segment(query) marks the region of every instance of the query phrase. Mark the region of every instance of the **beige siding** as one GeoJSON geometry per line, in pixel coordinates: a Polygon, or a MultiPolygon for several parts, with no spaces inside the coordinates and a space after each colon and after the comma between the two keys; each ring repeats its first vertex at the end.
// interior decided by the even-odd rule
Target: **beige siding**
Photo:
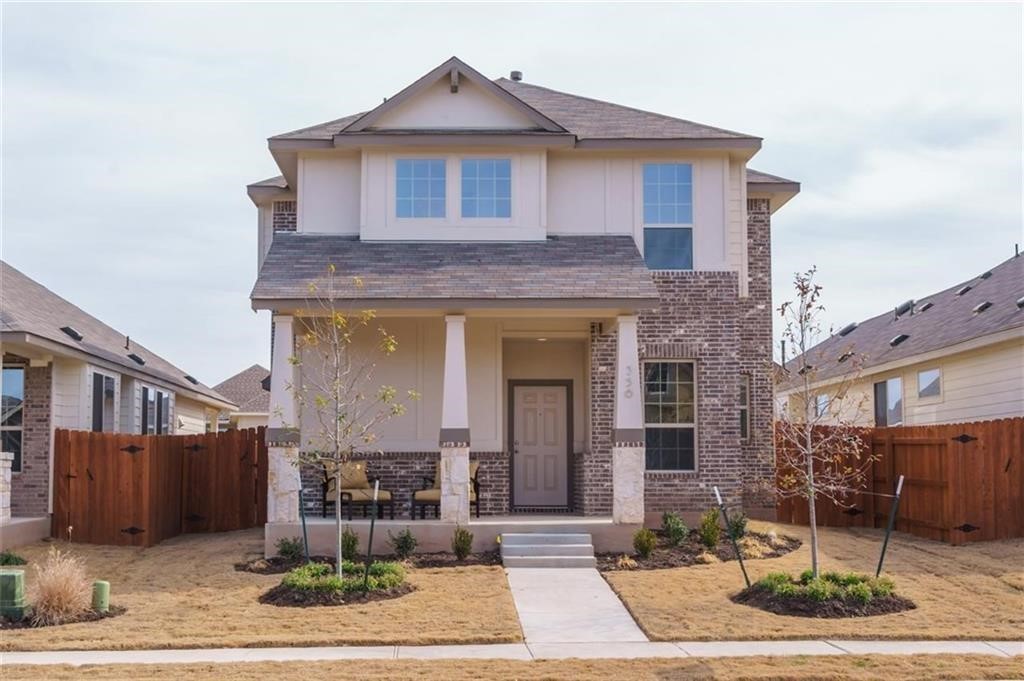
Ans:
{"type": "Polygon", "coordinates": [[[54,428],[81,429],[88,427],[83,406],[83,399],[85,391],[85,376],[86,366],[84,362],[70,359],[55,358],[53,363],[54,383],[53,396],[52,419],[54,428]]]}
{"type": "Polygon", "coordinates": [[[201,403],[182,396],[174,396],[172,410],[172,429],[175,434],[202,434],[206,432],[207,415],[205,406],[201,403]]]}
{"type": "MultiPolygon", "coordinates": [[[[1024,337],[907,366],[890,371],[863,377],[850,391],[845,403],[863,402],[865,408],[857,415],[847,409],[843,419],[865,425],[873,425],[873,383],[899,376],[902,380],[904,425],[924,425],[997,419],[1024,416],[1024,337]],[[936,397],[918,398],[918,372],[936,368],[940,370],[941,394],[936,397]]],[[[790,395],[789,401],[791,415],[798,411],[798,397],[790,395]]],[[[821,393],[833,392],[835,388],[823,387],[814,392],[821,393]]]]}

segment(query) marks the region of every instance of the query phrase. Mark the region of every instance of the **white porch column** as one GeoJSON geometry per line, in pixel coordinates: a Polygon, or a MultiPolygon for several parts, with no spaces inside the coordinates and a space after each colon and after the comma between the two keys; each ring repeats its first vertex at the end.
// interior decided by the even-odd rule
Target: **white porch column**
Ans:
{"type": "Polygon", "coordinates": [[[612,443],[613,521],[617,523],[642,523],[644,519],[645,444],[642,395],[643,389],[640,373],[636,315],[623,315],[617,319],[617,348],[615,402],[612,443]]]}
{"type": "Polygon", "coordinates": [[[285,315],[274,315],[274,333],[269,414],[267,434],[268,452],[268,482],[267,523],[290,523],[299,521],[299,505],[300,475],[297,465],[299,437],[296,402],[291,389],[295,373],[290,359],[294,354],[294,340],[293,317],[285,315]]]}
{"type": "Polygon", "coordinates": [[[440,517],[442,521],[466,525],[470,518],[469,479],[469,451],[470,435],[468,415],[468,398],[465,337],[465,315],[445,315],[446,335],[441,425],[439,441],[440,447],[441,481],[440,517]]]}

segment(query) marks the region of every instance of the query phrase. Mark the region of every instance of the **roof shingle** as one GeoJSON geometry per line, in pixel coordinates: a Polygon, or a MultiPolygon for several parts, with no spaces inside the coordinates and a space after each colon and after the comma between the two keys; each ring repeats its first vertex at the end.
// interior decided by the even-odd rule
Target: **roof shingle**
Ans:
{"type": "Polygon", "coordinates": [[[270,371],[257,363],[214,386],[214,390],[223,395],[239,406],[237,411],[245,413],[269,413],[270,405],[270,394],[263,386],[263,381],[270,375],[270,371]]]}

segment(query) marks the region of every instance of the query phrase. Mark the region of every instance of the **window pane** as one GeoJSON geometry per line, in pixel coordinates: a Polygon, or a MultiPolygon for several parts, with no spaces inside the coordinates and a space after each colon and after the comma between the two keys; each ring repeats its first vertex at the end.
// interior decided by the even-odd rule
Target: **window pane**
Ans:
{"type": "Polygon", "coordinates": [[[919,397],[928,397],[939,396],[941,391],[940,384],[940,369],[933,369],[918,372],[918,391],[919,397]]]}
{"type": "Polygon", "coordinates": [[[0,418],[0,425],[7,426],[20,426],[23,422],[24,382],[24,369],[20,367],[3,367],[2,372],[2,404],[0,418]]]}
{"type": "Polygon", "coordinates": [[[887,425],[897,425],[902,423],[902,382],[901,378],[893,378],[886,381],[886,390],[887,425]]]}
{"type": "Polygon", "coordinates": [[[12,471],[20,472],[22,465],[22,430],[4,430],[0,432],[0,451],[12,453],[14,456],[12,464],[12,471]]]}
{"type": "Polygon", "coordinates": [[[444,159],[397,159],[396,164],[396,198],[395,215],[399,218],[412,218],[445,217],[446,176],[444,159]]]}
{"type": "Polygon", "coordinates": [[[169,394],[161,393],[161,405],[162,409],[161,428],[161,432],[168,434],[171,432],[170,427],[170,399],[169,394]]]}
{"type": "Polygon", "coordinates": [[[886,402],[886,382],[879,382],[874,384],[874,417],[876,426],[883,427],[887,425],[886,402]]]}
{"type": "Polygon", "coordinates": [[[462,218],[511,218],[511,159],[462,159],[462,218]]]}
{"type": "Polygon", "coordinates": [[[675,428],[648,428],[645,434],[646,460],[647,470],[694,470],[694,431],[692,427],[677,427],[675,428]]]}
{"type": "Polygon", "coordinates": [[[645,225],[659,224],[664,225],[692,225],[692,168],[691,164],[669,163],[645,164],[643,170],[643,212],[645,225]]]}
{"type": "Polygon", "coordinates": [[[114,413],[115,391],[115,382],[113,377],[105,376],[103,378],[104,383],[103,416],[103,432],[114,432],[114,413]]]}
{"type": "Polygon", "coordinates": [[[104,399],[103,378],[103,374],[93,373],[92,400],[92,430],[95,432],[102,432],[103,428],[103,403],[104,399]]]}
{"type": "Polygon", "coordinates": [[[688,270],[692,269],[692,228],[644,228],[644,248],[645,260],[649,269],[661,269],[688,270]]]}

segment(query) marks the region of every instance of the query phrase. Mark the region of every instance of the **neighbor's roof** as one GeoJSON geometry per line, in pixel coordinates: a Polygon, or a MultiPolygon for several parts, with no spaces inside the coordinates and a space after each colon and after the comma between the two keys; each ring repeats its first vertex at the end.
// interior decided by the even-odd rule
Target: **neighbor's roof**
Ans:
{"type": "Polygon", "coordinates": [[[540,303],[567,300],[599,302],[624,301],[651,307],[657,303],[658,294],[650,274],[631,236],[566,236],[530,242],[362,242],[346,236],[281,232],[276,234],[251,295],[254,305],[285,300],[296,302],[310,299],[309,283],[323,278],[329,264],[336,266],[339,282],[361,277],[362,288],[347,286],[334,297],[353,300],[395,301],[512,301],[517,304],[533,301],[540,303]]]}
{"type": "Polygon", "coordinates": [[[130,349],[126,349],[126,335],[112,328],[56,294],[7,263],[0,260],[0,329],[5,333],[23,333],[50,341],[176,386],[201,398],[207,398],[221,405],[232,406],[231,401],[198,381],[190,381],[187,373],[134,341],[130,341],[130,349]],[[84,337],[78,342],[63,331],[61,327],[71,327],[84,337]],[[129,358],[128,354],[135,354],[146,362],[141,365],[129,358]]]}
{"type": "Polygon", "coordinates": [[[236,411],[243,413],[269,413],[270,405],[270,393],[263,386],[265,380],[270,374],[269,370],[255,363],[250,367],[214,386],[214,390],[223,395],[239,406],[236,411]]]}
{"type": "MultiPolygon", "coordinates": [[[[1024,326],[1024,257],[1013,257],[988,271],[942,291],[916,300],[912,307],[897,318],[893,309],[860,323],[851,331],[840,337],[838,333],[807,351],[807,361],[815,370],[815,382],[846,374],[850,365],[837,361],[844,353],[854,352],[861,361],[861,368],[866,374],[873,367],[891,362],[910,359],[917,355],[941,349],[992,334],[1024,326]],[[889,343],[902,333],[908,337],[894,346],[889,343]]],[[[787,362],[789,367],[799,366],[801,362],[799,358],[787,362]]],[[[792,387],[795,376],[779,388],[792,387]]],[[[893,301],[895,308],[901,301],[893,301]]]]}

